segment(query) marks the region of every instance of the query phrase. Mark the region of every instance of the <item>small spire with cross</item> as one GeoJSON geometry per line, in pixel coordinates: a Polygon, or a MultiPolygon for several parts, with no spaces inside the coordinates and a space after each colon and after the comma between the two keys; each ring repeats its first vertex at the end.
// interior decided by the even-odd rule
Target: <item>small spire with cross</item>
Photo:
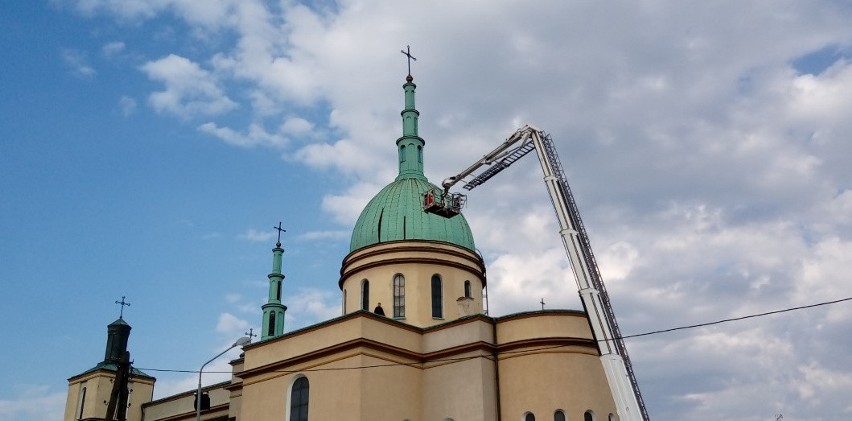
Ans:
{"type": "Polygon", "coordinates": [[[251,339],[251,338],[256,337],[257,337],[257,334],[253,334],[253,328],[251,328],[250,327],[249,332],[245,332],[244,334],[251,339]]]}
{"type": "Polygon", "coordinates": [[[544,310],[545,302],[543,298],[542,298],[540,302],[541,306],[541,309],[544,310]]]}
{"type": "Polygon", "coordinates": [[[410,52],[410,47],[411,46],[407,45],[405,50],[401,50],[401,53],[407,56],[408,58],[408,74],[406,78],[406,81],[411,82],[413,81],[413,77],[411,75],[411,62],[412,60],[416,61],[417,60],[410,52]]]}
{"type": "Polygon", "coordinates": [[[120,302],[119,301],[115,301],[115,304],[117,304],[121,305],[120,315],[120,319],[123,319],[123,310],[125,306],[129,306],[128,307],[131,305],[130,303],[125,301],[126,296],[122,296],[122,298],[120,302]]]}
{"type": "Polygon", "coordinates": [[[282,232],[286,232],[286,229],[283,229],[282,226],[282,222],[279,222],[279,225],[276,227],[272,227],[278,231],[278,234],[276,246],[279,247],[281,246],[280,238],[282,232]]]}

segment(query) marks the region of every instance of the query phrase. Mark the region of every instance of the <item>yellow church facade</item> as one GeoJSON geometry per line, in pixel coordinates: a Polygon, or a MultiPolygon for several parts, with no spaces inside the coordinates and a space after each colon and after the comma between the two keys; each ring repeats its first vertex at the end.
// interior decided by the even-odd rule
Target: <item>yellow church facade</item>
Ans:
{"type": "MultiPolygon", "coordinates": [[[[448,218],[423,212],[423,194],[437,187],[423,176],[423,140],[418,133],[413,77],[406,78],[402,136],[396,141],[400,175],[373,198],[363,210],[353,230],[349,253],[342,261],[338,283],[341,293],[341,316],[300,330],[283,333],[285,307],[282,302],[281,244],[275,244],[268,303],[264,305],[262,340],[245,346],[241,358],[232,362],[232,380],[203,388],[210,401],[200,415],[203,420],[230,421],[323,421],[327,420],[412,421],[537,421],[548,420],[616,421],[616,407],[586,313],[582,311],[564,310],[535,311],[496,317],[485,314],[486,267],[474,244],[473,236],[463,214],[448,218]]],[[[130,407],[127,418],[134,421],[174,421],[195,419],[195,390],[152,401],[148,399],[130,407]]],[[[79,416],[81,374],[70,379],[65,421],[85,420],[79,416]]],[[[145,377],[152,390],[155,381],[145,377]]]]}

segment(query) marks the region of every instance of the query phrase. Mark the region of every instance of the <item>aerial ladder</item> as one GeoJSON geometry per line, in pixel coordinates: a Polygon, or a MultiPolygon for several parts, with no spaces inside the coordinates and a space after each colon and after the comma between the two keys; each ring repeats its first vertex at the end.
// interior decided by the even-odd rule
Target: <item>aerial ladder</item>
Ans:
{"type": "Polygon", "coordinates": [[[469,191],[482,184],[532,151],[536,151],[544,176],[544,181],[558,220],[560,236],[572,267],[581,300],[589,318],[593,334],[598,346],[602,363],[621,421],[650,421],[615,316],[575,202],[550,135],[529,125],[525,125],[510,136],[499,146],[459,174],[446,179],[442,183],[443,191],[437,188],[427,191],[423,198],[423,207],[425,211],[450,218],[458,214],[465,203],[466,196],[459,193],[450,193],[448,189],[484,167],[488,167],[465,184],[463,188],[469,191]]]}

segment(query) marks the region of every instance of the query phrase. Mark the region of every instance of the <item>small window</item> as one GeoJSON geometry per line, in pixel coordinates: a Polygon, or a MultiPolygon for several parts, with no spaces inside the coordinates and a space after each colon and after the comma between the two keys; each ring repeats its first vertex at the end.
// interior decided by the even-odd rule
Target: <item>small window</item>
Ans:
{"type": "Polygon", "coordinates": [[[393,277],[393,318],[405,318],[405,279],[403,275],[398,274],[393,277]]]}
{"type": "Polygon", "coordinates": [[[443,318],[442,306],[443,308],[442,285],[442,281],[440,275],[434,274],[431,279],[431,287],[432,309],[432,318],[443,318]]]}
{"type": "Polygon", "coordinates": [[[464,296],[465,298],[469,298],[472,296],[471,291],[471,282],[468,280],[467,279],[464,283],[464,296]]]}
{"type": "Polygon", "coordinates": [[[269,317],[268,329],[267,336],[274,336],[275,332],[275,327],[276,317],[275,312],[270,312],[269,317]]]}
{"type": "Polygon", "coordinates": [[[277,300],[280,302],[282,293],[282,282],[280,281],[276,281],[277,286],[276,299],[277,300]]]}
{"type": "Polygon", "coordinates": [[[417,146],[418,158],[418,162],[421,163],[422,163],[422,146],[417,146]]]}
{"type": "Polygon", "coordinates": [[[309,384],[306,377],[299,377],[293,384],[291,391],[290,402],[290,421],[308,421],[309,392],[309,384]]]}
{"type": "Polygon", "coordinates": [[[405,150],[406,146],[404,145],[402,145],[399,150],[399,160],[401,163],[405,161],[405,150]]]}
{"type": "Polygon", "coordinates": [[[566,421],[566,418],[564,412],[561,410],[557,410],[554,414],[554,421],[566,421]]]}
{"type": "Polygon", "coordinates": [[[87,388],[86,387],[82,387],[79,398],[79,402],[78,404],[79,408],[78,413],[78,419],[82,419],[84,411],[87,388]]]}
{"type": "Polygon", "coordinates": [[[535,417],[533,413],[527,412],[524,418],[524,421],[535,421],[535,417]]]}
{"type": "Polygon", "coordinates": [[[608,416],[608,421],[617,421],[617,416],[611,413],[608,416]]]}
{"type": "Polygon", "coordinates": [[[364,310],[369,311],[369,282],[367,279],[363,279],[361,286],[361,309],[364,310]]]}
{"type": "Polygon", "coordinates": [[[584,414],[584,421],[594,421],[594,414],[591,410],[587,410],[584,414]]]}

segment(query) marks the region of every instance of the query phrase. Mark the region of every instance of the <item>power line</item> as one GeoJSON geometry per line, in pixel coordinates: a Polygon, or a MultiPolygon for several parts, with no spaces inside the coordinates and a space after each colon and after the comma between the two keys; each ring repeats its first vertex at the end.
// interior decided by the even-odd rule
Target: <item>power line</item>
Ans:
{"type": "Polygon", "coordinates": [[[622,339],[632,338],[652,335],[670,332],[714,325],[753,318],[799,310],[823,306],[852,300],[852,297],[813,304],[788,308],[766,312],[731,318],[710,322],[684,326],[630,335],[622,336],[622,339]]]}
{"type": "MultiPolygon", "coordinates": [[[[835,304],[848,301],[852,301],[852,297],[794,307],[760,313],[697,324],[682,326],[636,334],[622,336],[621,339],[633,338],[653,335],[708,326],[777,314],[835,304]]],[[[427,363],[442,363],[449,364],[479,358],[490,358],[489,354],[464,357],[439,359],[408,363],[398,362],[352,367],[318,368],[299,370],[274,370],[270,372],[281,373],[311,372],[322,371],[338,371],[400,366],[418,367],[427,363]]],[[[164,369],[150,368],[137,368],[141,370],[159,372],[188,373],[198,373],[197,370],[164,369]]],[[[537,348],[536,351],[540,351],[560,348],[568,345],[553,345],[553,346],[537,348]]],[[[502,355],[518,353],[530,352],[530,350],[505,351],[502,355]]],[[[211,374],[231,374],[231,371],[206,371],[211,374]]]]}

